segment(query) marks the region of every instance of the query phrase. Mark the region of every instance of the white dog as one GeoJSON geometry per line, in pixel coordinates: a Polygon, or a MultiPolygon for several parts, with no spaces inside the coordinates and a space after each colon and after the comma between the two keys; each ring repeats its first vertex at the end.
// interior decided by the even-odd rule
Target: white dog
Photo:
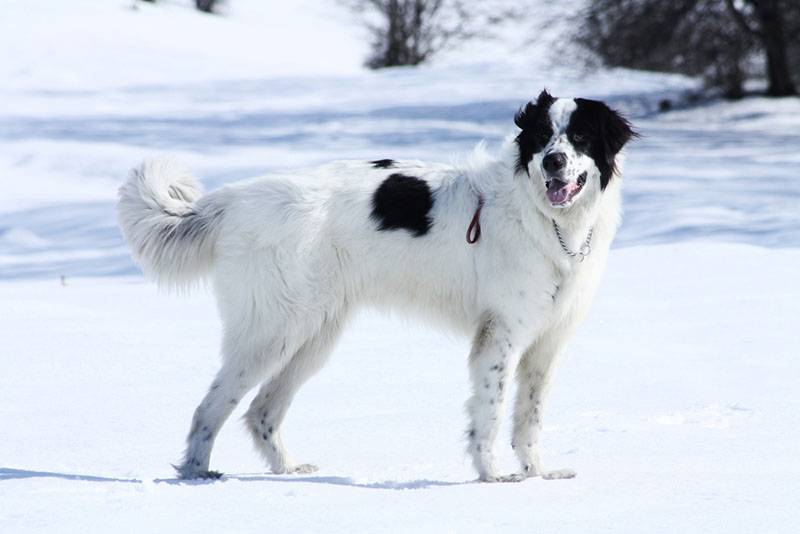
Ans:
{"type": "Polygon", "coordinates": [[[202,196],[196,180],[167,160],[149,160],[134,170],[120,191],[119,222],[134,257],[145,273],[164,286],[185,286],[206,276],[212,279],[224,327],[221,368],[194,414],[185,457],[177,469],[182,478],[219,477],[208,468],[212,445],[220,427],[246,393],[261,382],[261,388],[245,416],[256,446],[276,473],[314,471],[314,465],[290,463],[280,436],[281,423],[298,388],[321,368],[352,312],[363,305],[412,311],[445,322],[475,337],[469,359],[472,393],[468,403],[468,450],[481,481],[521,480],[526,477],[562,478],[575,476],[571,470],[546,471],[540,463],[537,446],[543,400],[557,356],[585,314],[597,286],[620,218],[620,150],[635,134],[626,120],[599,100],[555,99],[544,90],[534,103],[528,103],[514,118],[519,130],[505,142],[497,158],[478,151],[468,165],[455,166],[432,165],[414,161],[335,162],[314,171],[274,176],[230,185],[202,196]],[[493,452],[509,378],[515,369],[517,383],[512,444],[522,468],[518,474],[500,476],[493,452]]]}

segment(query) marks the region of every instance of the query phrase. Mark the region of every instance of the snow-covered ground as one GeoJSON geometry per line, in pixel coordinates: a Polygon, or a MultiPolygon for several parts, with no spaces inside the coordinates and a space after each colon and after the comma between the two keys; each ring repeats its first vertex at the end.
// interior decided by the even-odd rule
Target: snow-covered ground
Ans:
{"type": "MultiPolygon", "coordinates": [[[[795,496],[800,490],[800,403],[797,335],[800,251],[800,99],[755,99],[655,114],[656,103],[695,85],[684,78],[618,70],[584,73],[548,62],[543,46],[504,42],[452,52],[427,67],[371,73],[359,69],[364,54],[358,29],[333,2],[230,0],[226,17],[201,16],[176,0],[132,10],[129,0],[8,0],[0,24],[0,269],[0,532],[213,531],[485,531],[489,529],[542,532],[792,532],[800,522],[795,496]],[[114,222],[114,197],[127,169],[154,151],[178,154],[211,187],[246,176],[341,158],[415,157],[447,161],[484,138],[492,147],[510,130],[513,111],[546,85],[555,94],[600,97],[627,111],[644,137],[630,146],[625,185],[626,215],[602,290],[589,317],[562,359],[545,416],[544,461],[552,467],[575,467],[578,479],[503,485],[476,484],[463,448],[467,342],[402,320],[365,314],[353,324],[325,369],[302,390],[286,421],[286,439],[297,460],[319,463],[321,472],[300,476],[270,476],[252,449],[236,412],[218,439],[212,463],[229,475],[221,483],[193,484],[175,482],[169,463],[178,459],[192,412],[216,370],[219,327],[211,296],[170,297],[159,293],[137,275],[114,222]]],[[[506,442],[500,450],[507,471],[515,467],[506,442]]]]}
{"type": "MultiPolygon", "coordinates": [[[[3,438],[0,443],[0,528],[5,532],[209,531],[338,532],[487,532],[792,532],[800,520],[797,445],[800,440],[797,342],[789,342],[797,317],[798,285],[786,283],[796,275],[800,251],[725,244],[679,245],[628,247],[614,252],[604,286],[585,326],[565,353],[549,401],[543,437],[544,459],[551,467],[575,467],[579,477],[563,481],[530,480],[520,484],[477,484],[464,451],[463,401],[467,398],[466,341],[371,315],[362,317],[350,329],[325,369],[300,392],[286,422],[285,439],[296,459],[319,463],[321,470],[313,475],[277,476],[266,473],[239,420],[247,400],[221,432],[212,461],[229,475],[217,483],[177,483],[167,462],[178,460],[191,413],[216,369],[215,349],[220,332],[210,297],[175,298],[162,295],[137,278],[73,280],[63,287],[53,280],[0,283],[2,355],[0,381],[3,438]]],[[[500,449],[505,469],[515,468],[505,430],[500,449]]]]}

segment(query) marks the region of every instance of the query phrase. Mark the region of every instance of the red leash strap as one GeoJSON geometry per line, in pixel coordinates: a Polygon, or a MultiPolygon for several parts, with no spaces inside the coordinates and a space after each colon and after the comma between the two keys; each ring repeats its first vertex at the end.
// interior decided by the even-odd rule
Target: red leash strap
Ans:
{"type": "Polygon", "coordinates": [[[482,196],[478,196],[478,206],[468,228],[466,236],[466,240],[468,244],[473,244],[477,242],[481,236],[480,217],[481,211],[484,204],[484,200],[482,196]]]}

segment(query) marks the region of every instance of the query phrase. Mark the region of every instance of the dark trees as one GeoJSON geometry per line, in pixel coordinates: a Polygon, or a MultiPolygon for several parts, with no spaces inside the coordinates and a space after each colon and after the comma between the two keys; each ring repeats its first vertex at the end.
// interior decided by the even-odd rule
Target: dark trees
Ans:
{"type": "Polygon", "coordinates": [[[757,55],[764,54],[769,95],[776,96],[796,94],[792,79],[790,53],[793,44],[800,44],[800,3],[793,0],[678,0],[667,2],[660,0],[595,0],[588,6],[578,33],[578,39],[609,65],[701,75],[709,86],[721,88],[727,97],[736,98],[743,96],[744,83],[757,55]]]}
{"type": "MultiPolygon", "coordinates": [[[[215,8],[220,2],[220,0],[194,0],[194,4],[197,9],[204,12],[209,13],[214,13],[215,8]]],[[[139,0],[151,3],[156,3],[157,0],[139,0]]],[[[134,3],[135,6],[135,0],[134,3]]]]}
{"type": "Polygon", "coordinates": [[[195,0],[195,5],[198,10],[208,13],[213,13],[215,7],[217,3],[217,0],[195,0]]]}
{"type": "MultiPolygon", "coordinates": [[[[786,0],[747,0],[740,9],[733,0],[726,0],[726,4],[743,33],[750,35],[759,41],[766,55],[766,60],[768,84],[768,94],[772,96],[784,96],[797,94],[790,70],[788,54],[788,43],[786,28],[786,19],[793,20],[798,16],[797,12],[800,8],[797,2],[790,2],[786,0]],[[750,16],[745,12],[748,6],[751,10],[750,16]],[[755,24],[751,24],[748,18],[757,20],[755,24]]],[[[800,28],[794,28],[792,38],[798,40],[797,30],[800,28]]]]}
{"type": "Polygon", "coordinates": [[[466,0],[339,0],[363,17],[371,37],[371,53],[366,63],[369,68],[377,68],[420,64],[448,45],[474,37],[488,37],[497,26],[511,17],[516,11],[512,0],[486,0],[481,2],[466,0]]]}

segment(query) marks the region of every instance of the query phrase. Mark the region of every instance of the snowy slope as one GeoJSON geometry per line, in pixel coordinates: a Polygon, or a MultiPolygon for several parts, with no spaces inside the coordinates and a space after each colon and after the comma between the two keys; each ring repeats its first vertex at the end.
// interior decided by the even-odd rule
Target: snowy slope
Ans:
{"type": "Polygon", "coordinates": [[[159,0],[157,4],[131,0],[5,0],[0,21],[0,42],[6,52],[0,65],[0,76],[6,82],[3,89],[56,93],[66,90],[100,90],[118,86],[143,85],[161,86],[178,82],[238,78],[258,78],[265,75],[356,72],[360,66],[361,47],[356,28],[333,2],[309,0],[278,1],[274,0],[237,0],[228,3],[223,16],[212,16],[196,12],[191,6],[195,0],[159,0]]]}
{"type": "MultiPolygon", "coordinates": [[[[132,11],[130,0],[6,0],[0,21],[0,166],[0,532],[216,531],[417,532],[792,532],[800,520],[794,501],[800,485],[796,339],[800,229],[800,100],[753,99],[655,115],[656,103],[697,85],[685,78],[619,70],[585,73],[551,61],[560,34],[552,26],[537,44],[517,33],[498,43],[472,45],[445,54],[430,66],[373,73],[358,69],[365,54],[359,30],[332,1],[230,0],[225,17],[208,17],[187,8],[188,0],[167,0],[132,11]],[[510,131],[513,112],[546,85],[555,94],[604,98],[627,112],[644,136],[630,147],[625,180],[625,218],[597,304],[563,358],[545,416],[544,460],[548,466],[577,468],[577,480],[478,485],[463,450],[463,403],[467,396],[466,341],[393,318],[364,315],[354,322],[325,370],[302,390],[287,420],[286,439],[297,460],[319,463],[321,472],[299,477],[267,475],[238,420],[246,401],[224,428],[211,462],[229,476],[214,485],[177,483],[168,464],[179,458],[190,416],[216,369],[219,326],[211,296],[202,293],[181,299],[159,294],[138,276],[115,226],[115,191],[130,166],[156,151],[184,158],[209,188],[244,177],[341,158],[413,157],[447,161],[484,138],[492,148],[510,131]]],[[[506,471],[515,467],[506,441],[500,447],[506,471]]]]}

